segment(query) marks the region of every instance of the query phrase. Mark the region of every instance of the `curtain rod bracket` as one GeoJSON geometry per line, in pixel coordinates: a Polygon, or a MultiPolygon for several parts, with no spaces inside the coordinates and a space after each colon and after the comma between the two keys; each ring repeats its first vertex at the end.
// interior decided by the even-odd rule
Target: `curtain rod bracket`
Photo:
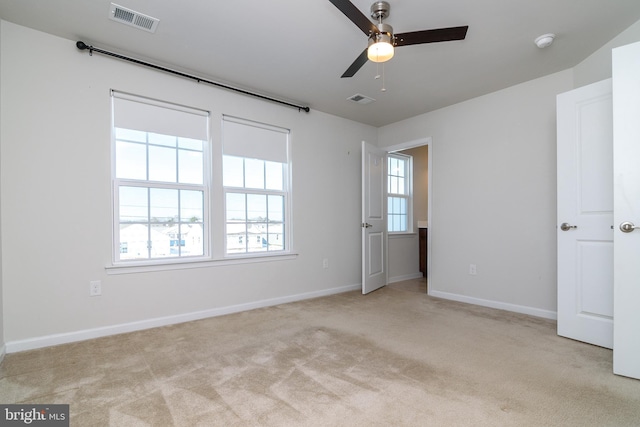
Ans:
{"type": "Polygon", "coordinates": [[[207,83],[222,88],[246,95],[251,96],[272,102],[277,103],[308,112],[310,111],[310,107],[298,105],[257,93],[209,80],[157,65],[115,53],[94,47],[95,46],[88,45],[81,41],[76,41],[76,47],[80,50],[88,50],[91,57],[94,51],[100,53],[137,64],[186,78],[194,80],[198,83],[207,83]]]}

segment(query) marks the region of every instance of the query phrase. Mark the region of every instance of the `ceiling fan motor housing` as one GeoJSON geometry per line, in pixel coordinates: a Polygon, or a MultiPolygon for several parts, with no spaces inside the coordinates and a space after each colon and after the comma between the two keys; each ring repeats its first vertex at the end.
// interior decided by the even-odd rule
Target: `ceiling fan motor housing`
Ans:
{"type": "Polygon", "coordinates": [[[383,42],[395,45],[395,42],[393,34],[393,28],[389,25],[381,22],[390,15],[390,6],[388,2],[384,1],[379,1],[372,4],[371,9],[371,17],[379,22],[375,25],[378,30],[378,33],[370,33],[369,44],[370,45],[374,43],[383,42]]]}
{"type": "Polygon", "coordinates": [[[370,39],[370,43],[382,42],[386,42],[390,44],[394,44],[393,28],[387,24],[380,23],[375,25],[377,26],[379,32],[371,34],[370,39]]]}
{"type": "Polygon", "coordinates": [[[390,12],[390,4],[385,1],[379,1],[373,3],[371,7],[371,17],[380,22],[389,16],[390,12]]]}

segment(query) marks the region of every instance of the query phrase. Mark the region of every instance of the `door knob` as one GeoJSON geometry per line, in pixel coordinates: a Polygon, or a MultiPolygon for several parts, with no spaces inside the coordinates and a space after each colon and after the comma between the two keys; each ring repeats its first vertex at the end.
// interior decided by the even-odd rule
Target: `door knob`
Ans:
{"type": "Polygon", "coordinates": [[[578,227],[574,225],[571,225],[565,222],[560,225],[560,229],[563,231],[567,231],[571,229],[575,229],[578,227]]]}
{"type": "Polygon", "coordinates": [[[636,226],[631,222],[627,221],[620,223],[620,227],[619,227],[622,232],[629,233],[635,230],[636,229],[640,228],[640,227],[636,226]]]}
{"type": "Polygon", "coordinates": [[[362,227],[365,228],[369,228],[374,226],[368,223],[362,223],[362,227]]]}

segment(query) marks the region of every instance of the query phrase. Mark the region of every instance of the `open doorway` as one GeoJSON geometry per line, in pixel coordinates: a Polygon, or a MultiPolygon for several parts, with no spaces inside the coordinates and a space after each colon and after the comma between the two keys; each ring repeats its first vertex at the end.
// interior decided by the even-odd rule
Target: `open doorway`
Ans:
{"type": "Polygon", "coordinates": [[[405,233],[388,233],[388,259],[389,285],[407,290],[419,291],[428,294],[428,279],[431,266],[430,259],[431,222],[430,209],[432,192],[431,187],[432,182],[431,177],[433,156],[432,152],[431,138],[414,141],[386,148],[389,153],[397,153],[412,156],[412,216],[410,229],[405,233]],[[423,246],[421,251],[421,234],[423,246]]]}

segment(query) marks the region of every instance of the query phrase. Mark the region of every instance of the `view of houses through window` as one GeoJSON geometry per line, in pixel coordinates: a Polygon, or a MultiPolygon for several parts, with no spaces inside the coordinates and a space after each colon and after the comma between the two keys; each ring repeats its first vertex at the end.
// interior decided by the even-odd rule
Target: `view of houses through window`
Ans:
{"type": "MultiPolygon", "coordinates": [[[[262,161],[260,165],[256,165],[254,160],[224,156],[224,180],[226,191],[226,245],[227,253],[238,253],[272,251],[282,251],[284,247],[284,203],[285,197],[282,193],[282,164],[269,165],[262,161]],[[243,189],[257,188],[258,183],[254,182],[254,187],[246,187],[238,182],[234,189],[230,184],[232,180],[264,171],[267,176],[271,173],[276,175],[275,179],[260,180],[264,183],[261,189],[269,189],[273,192],[257,193],[243,189]],[[238,163],[248,163],[253,163],[251,168],[238,167],[238,163]]],[[[250,181],[244,178],[244,182],[250,181]]]]}
{"type": "Polygon", "coordinates": [[[116,156],[118,189],[119,247],[119,259],[124,260],[204,255],[204,193],[202,178],[202,141],[182,141],[177,137],[168,138],[164,135],[116,128],[116,156]],[[153,181],[133,177],[146,169],[148,175],[155,170],[167,176],[155,176],[153,181]],[[154,141],[158,136],[166,143],[171,139],[175,140],[172,147],[154,145],[154,141]],[[184,176],[178,177],[178,169],[189,168],[191,177],[184,176]],[[193,184],[185,184],[185,181],[200,181],[193,184]],[[199,171],[198,176],[194,176],[193,170],[199,171]],[[136,150],[140,156],[135,155],[136,150]]]}

